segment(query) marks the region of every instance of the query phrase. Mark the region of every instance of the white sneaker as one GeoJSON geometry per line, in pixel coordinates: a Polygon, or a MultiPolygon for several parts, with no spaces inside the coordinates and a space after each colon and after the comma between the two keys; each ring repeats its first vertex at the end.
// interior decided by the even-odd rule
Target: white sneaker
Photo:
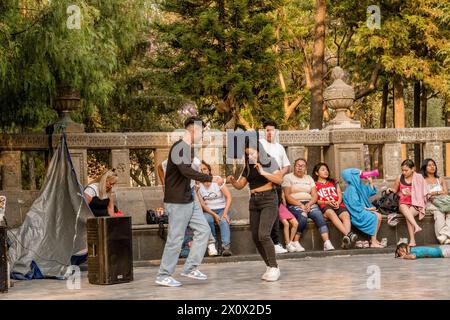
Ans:
{"type": "Polygon", "coordinates": [[[263,279],[266,281],[273,282],[278,280],[280,276],[280,269],[278,268],[269,268],[269,272],[268,270],[266,277],[263,279]]]}
{"type": "Polygon", "coordinates": [[[208,255],[211,256],[216,256],[218,255],[218,251],[217,250],[214,243],[212,243],[208,245],[208,255]]]}
{"type": "Polygon", "coordinates": [[[328,240],[324,242],[324,251],[328,251],[335,250],[335,249],[332,244],[330,240],[328,240]]]}
{"type": "Polygon", "coordinates": [[[286,253],[289,251],[287,250],[280,245],[282,244],[277,244],[273,247],[275,247],[275,253],[278,254],[286,253]]]}
{"type": "Polygon", "coordinates": [[[438,240],[440,244],[444,244],[447,239],[447,236],[443,235],[441,235],[437,237],[437,241],[438,240]]]}
{"type": "Polygon", "coordinates": [[[266,278],[270,269],[271,268],[267,266],[266,268],[266,272],[262,275],[261,279],[264,280],[266,280],[266,278]]]}
{"type": "Polygon", "coordinates": [[[305,250],[306,249],[302,246],[301,245],[299,242],[300,241],[296,241],[292,242],[292,243],[296,249],[296,252],[304,252],[305,250]]]}
{"type": "Polygon", "coordinates": [[[297,252],[297,249],[293,243],[294,242],[290,242],[290,243],[286,245],[286,248],[288,252],[297,252]]]}

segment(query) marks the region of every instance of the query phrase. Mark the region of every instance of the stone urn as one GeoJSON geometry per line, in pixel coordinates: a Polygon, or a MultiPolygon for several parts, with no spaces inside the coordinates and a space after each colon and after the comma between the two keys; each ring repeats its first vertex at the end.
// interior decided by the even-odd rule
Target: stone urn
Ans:
{"type": "Polygon", "coordinates": [[[69,86],[63,85],[57,86],[57,95],[55,99],[55,103],[54,108],[58,113],[60,117],[58,121],[54,126],[56,132],[63,130],[66,132],[84,132],[84,125],[75,122],[71,119],[70,114],[73,111],[77,111],[80,107],[80,92],[77,90],[75,90],[69,86]]]}
{"type": "Polygon", "coordinates": [[[360,122],[352,119],[347,116],[348,109],[353,105],[355,98],[355,91],[353,87],[345,83],[343,79],[345,75],[345,73],[343,69],[339,67],[335,67],[332,71],[331,75],[333,82],[331,86],[327,87],[324,91],[324,101],[328,107],[336,111],[336,115],[334,119],[330,121],[330,122],[326,129],[355,128],[361,128],[360,122]]]}

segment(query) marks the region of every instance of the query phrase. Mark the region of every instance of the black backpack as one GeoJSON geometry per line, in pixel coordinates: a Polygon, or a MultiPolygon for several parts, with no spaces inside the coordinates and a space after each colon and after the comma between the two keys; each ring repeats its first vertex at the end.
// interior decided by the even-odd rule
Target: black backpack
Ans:
{"type": "Polygon", "coordinates": [[[398,194],[393,192],[389,193],[387,193],[385,189],[384,191],[382,191],[381,197],[372,202],[375,207],[383,214],[387,215],[393,213],[397,213],[399,208],[399,198],[398,194]]]}

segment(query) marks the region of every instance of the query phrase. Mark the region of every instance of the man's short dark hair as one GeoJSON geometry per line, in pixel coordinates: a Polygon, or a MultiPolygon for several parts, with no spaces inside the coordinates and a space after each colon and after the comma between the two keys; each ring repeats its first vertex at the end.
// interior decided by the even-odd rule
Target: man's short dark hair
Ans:
{"type": "Polygon", "coordinates": [[[190,117],[185,120],[184,125],[185,129],[189,127],[187,126],[193,125],[198,122],[200,122],[203,128],[206,126],[204,122],[202,120],[195,117],[190,117]]]}
{"type": "Polygon", "coordinates": [[[277,123],[275,121],[271,120],[265,120],[263,124],[263,126],[264,130],[267,126],[271,126],[275,127],[276,130],[277,128],[277,123]]]}

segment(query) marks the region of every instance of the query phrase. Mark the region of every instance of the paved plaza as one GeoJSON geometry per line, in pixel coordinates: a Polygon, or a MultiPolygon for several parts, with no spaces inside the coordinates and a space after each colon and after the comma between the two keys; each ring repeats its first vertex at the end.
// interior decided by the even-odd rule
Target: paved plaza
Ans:
{"type": "Polygon", "coordinates": [[[232,299],[236,300],[257,299],[398,299],[450,299],[450,259],[425,259],[410,261],[394,259],[392,254],[371,254],[373,255],[339,256],[279,260],[282,275],[279,282],[270,283],[259,280],[266,267],[261,261],[252,261],[201,265],[201,270],[210,277],[207,281],[198,281],[178,276],[182,266],[177,266],[176,278],[184,283],[180,288],[169,288],[157,286],[154,281],[158,268],[154,266],[134,268],[135,279],[132,283],[108,286],[89,285],[86,272],[82,272],[81,290],[68,290],[65,281],[51,280],[16,281],[7,294],[0,295],[0,299],[169,299],[173,300],[202,299],[232,299]]]}

